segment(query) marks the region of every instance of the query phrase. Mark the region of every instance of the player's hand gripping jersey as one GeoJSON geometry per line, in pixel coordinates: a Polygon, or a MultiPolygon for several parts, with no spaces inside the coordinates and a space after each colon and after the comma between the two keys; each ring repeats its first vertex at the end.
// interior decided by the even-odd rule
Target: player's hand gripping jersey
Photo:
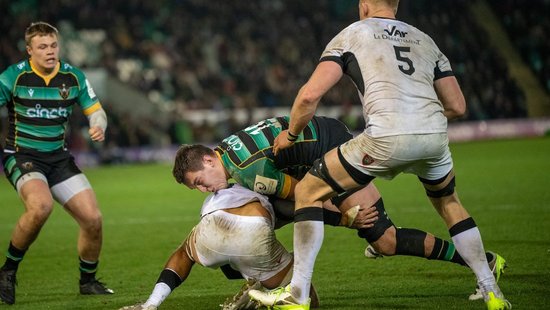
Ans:
{"type": "Polygon", "coordinates": [[[316,116],[308,124],[292,147],[283,151],[275,157],[272,152],[273,142],[276,136],[282,131],[288,129],[288,117],[280,117],[268,119],[246,128],[224,139],[215,149],[219,155],[224,166],[236,182],[256,192],[268,195],[275,195],[284,199],[289,195],[291,184],[290,177],[300,180],[311,167],[314,161],[333,148],[351,139],[352,135],[344,124],[334,119],[316,116]]]}

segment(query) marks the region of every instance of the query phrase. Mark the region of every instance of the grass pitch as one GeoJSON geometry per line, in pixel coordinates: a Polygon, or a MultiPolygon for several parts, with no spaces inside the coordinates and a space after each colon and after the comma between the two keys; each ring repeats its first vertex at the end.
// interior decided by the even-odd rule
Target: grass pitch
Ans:
{"type": "MultiPolygon", "coordinates": [[[[17,300],[12,309],[113,309],[143,301],[147,298],[167,258],[186,236],[190,229],[198,220],[199,209],[205,195],[176,184],[171,175],[171,166],[167,164],[104,167],[85,170],[97,194],[104,217],[104,244],[98,276],[116,291],[112,296],[79,296],[78,291],[78,259],[76,249],[77,225],[58,205],[23,261],[18,274],[17,300]]],[[[546,309],[550,303],[550,138],[496,141],[453,144],[451,148],[454,157],[458,191],[462,201],[479,225],[486,249],[498,252],[507,259],[509,266],[499,285],[516,309],[546,309]]],[[[483,309],[483,302],[468,302],[467,297],[475,288],[475,279],[470,270],[454,264],[411,257],[388,257],[376,260],[368,260],[362,255],[366,245],[353,231],[341,228],[326,227],[324,244],[316,263],[314,281],[320,296],[323,309],[483,309]]],[[[375,181],[383,195],[388,213],[397,226],[424,229],[448,240],[448,232],[423,193],[421,185],[414,176],[403,175],[390,182],[381,180],[375,181]]],[[[226,280],[220,271],[195,266],[190,276],[162,305],[160,309],[215,309],[227,297],[235,293],[243,282],[226,280]]],[[[3,176],[0,181],[0,249],[7,249],[12,228],[24,208],[13,190],[3,176]]],[[[292,228],[288,226],[276,232],[287,248],[292,249],[292,228]]]]}

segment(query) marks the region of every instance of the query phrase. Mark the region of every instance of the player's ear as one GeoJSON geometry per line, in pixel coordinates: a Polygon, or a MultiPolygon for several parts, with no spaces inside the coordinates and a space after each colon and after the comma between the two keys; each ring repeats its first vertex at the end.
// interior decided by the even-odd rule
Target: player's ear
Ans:
{"type": "Polygon", "coordinates": [[[359,3],[359,19],[361,20],[367,17],[369,12],[369,7],[367,3],[368,2],[364,0],[360,0],[359,3]]]}
{"type": "Polygon", "coordinates": [[[203,164],[206,168],[208,166],[213,167],[214,165],[214,161],[212,156],[208,155],[204,155],[203,158],[203,164]]]}

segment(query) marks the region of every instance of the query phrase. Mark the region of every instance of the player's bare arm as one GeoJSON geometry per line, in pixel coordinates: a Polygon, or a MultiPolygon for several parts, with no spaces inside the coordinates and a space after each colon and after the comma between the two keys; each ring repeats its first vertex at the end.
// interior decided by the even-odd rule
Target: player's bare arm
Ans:
{"type": "Polygon", "coordinates": [[[330,61],[322,61],[316,68],[309,80],[300,90],[296,98],[291,111],[289,129],[280,133],[274,141],[273,151],[276,156],[280,150],[285,149],[295,144],[292,137],[300,134],[307,124],[312,118],[315,113],[318,104],[323,95],[340,80],[343,74],[342,68],[336,62],[330,61]]]}
{"type": "Polygon", "coordinates": [[[444,108],[444,115],[450,120],[463,116],[466,110],[466,102],[457,80],[454,76],[449,76],[437,80],[434,82],[434,86],[437,93],[438,97],[442,104],[444,108]]]}

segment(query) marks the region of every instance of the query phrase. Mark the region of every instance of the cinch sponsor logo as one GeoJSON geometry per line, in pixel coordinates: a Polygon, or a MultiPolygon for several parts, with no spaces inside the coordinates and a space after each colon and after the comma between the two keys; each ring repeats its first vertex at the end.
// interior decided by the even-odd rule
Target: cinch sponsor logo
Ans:
{"type": "Polygon", "coordinates": [[[236,151],[242,149],[243,145],[242,141],[235,135],[231,135],[231,136],[221,141],[226,143],[229,145],[226,150],[229,151],[232,149],[236,151]]]}
{"type": "Polygon", "coordinates": [[[36,104],[35,108],[28,109],[26,114],[28,117],[35,118],[43,118],[52,119],[62,117],[68,117],[68,113],[67,109],[60,107],[51,109],[43,108],[42,108],[40,104],[36,104]]]}

